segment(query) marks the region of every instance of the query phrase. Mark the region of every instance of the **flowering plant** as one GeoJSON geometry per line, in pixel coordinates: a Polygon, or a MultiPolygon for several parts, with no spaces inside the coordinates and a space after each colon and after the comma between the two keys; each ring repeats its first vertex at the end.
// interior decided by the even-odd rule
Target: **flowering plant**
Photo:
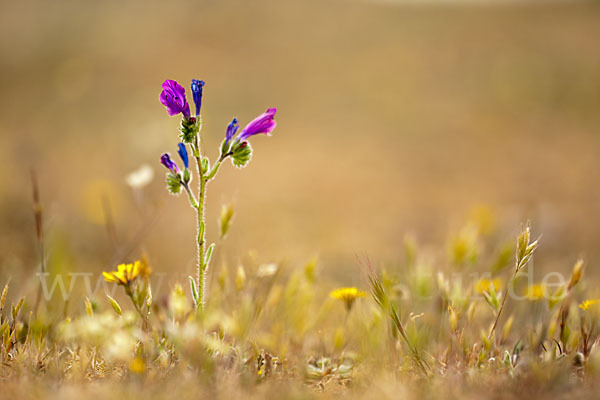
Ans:
{"type": "MultiPolygon", "coordinates": [[[[225,137],[220,147],[220,155],[213,165],[206,155],[200,139],[202,120],[200,116],[204,81],[193,79],[191,85],[192,98],[195,106],[195,114],[192,115],[186,97],[185,89],[174,80],[166,80],[162,85],[162,91],[160,95],[160,101],[167,109],[168,114],[172,116],[181,114],[180,135],[181,141],[178,145],[178,154],[183,164],[182,170],[172,159],[169,153],[164,153],[159,160],[168,170],[166,179],[169,192],[175,195],[180,194],[182,187],[187,194],[190,205],[196,211],[197,231],[197,266],[198,272],[195,278],[190,276],[191,290],[197,309],[203,308],[206,298],[206,276],[214,246],[214,242],[207,246],[205,236],[205,205],[207,184],[215,178],[222,164],[227,158],[231,158],[232,164],[238,168],[245,167],[251,159],[252,149],[248,141],[253,135],[264,134],[270,136],[276,125],[275,116],[277,108],[269,108],[262,114],[249,123],[238,133],[239,127],[237,118],[233,118],[226,128],[225,137]],[[192,174],[190,170],[190,156],[195,163],[197,186],[196,192],[191,188],[192,174]]],[[[221,226],[221,232],[226,232],[228,228],[221,226]]],[[[232,218],[228,212],[227,225],[232,218]]]]}

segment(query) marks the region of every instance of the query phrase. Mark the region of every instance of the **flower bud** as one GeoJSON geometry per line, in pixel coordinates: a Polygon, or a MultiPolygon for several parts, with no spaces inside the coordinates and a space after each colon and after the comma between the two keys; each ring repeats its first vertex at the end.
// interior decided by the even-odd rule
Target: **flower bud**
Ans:
{"type": "Polygon", "coordinates": [[[168,173],[167,176],[167,188],[170,193],[176,195],[180,193],[181,191],[181,181],[179,175],[176,175],[172,173],[168,173]]]}
{"type": "Polygon", "coordinates": [[[196,110],[196,116],[199,116],[201,108],[201,103],[202,97],[203,87],[205,84],[205,82],[201,80],[193,79],[192,82],[191,87],[192,95],[196,110]]]}
{"type": "Polygon", "coordinates": [[[186,147],[184,143],[179,143],[178,146],[178,153],[184,164],[185,169],[189,168],[189,159],[186,147]]]}
{"type": "Polygon", "coordinates": [[[161,156],[160,160],[161,164],[162,164],[169,170],[174,174],[179,174],[179,170],[177,166],[171,159],[169,153],[165,153],[161,156]]]}
{"type": "Polygon", "coordinates": [[[199,131],[201,123],[196,117],[191,117],[188,119],[182,119],[180,127],[180,138],[182,142],[187,143],[193,143],[194,140],[199,131]]]}
{"type": "Polygon", "coordinates": [[[252,148],[248,142],[242,142],[234,145],[233,149],[231,150],[232,154],[232,162],[234,166],[238,168],[242,168],[246,166],[251,159],[252,155],[252,148]]]}

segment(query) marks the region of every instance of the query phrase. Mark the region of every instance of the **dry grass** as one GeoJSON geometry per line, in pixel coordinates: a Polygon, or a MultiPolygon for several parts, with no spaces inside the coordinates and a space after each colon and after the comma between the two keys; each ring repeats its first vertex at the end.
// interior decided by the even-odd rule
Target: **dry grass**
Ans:
{"type": "Polygon", "coordinates": [[[600,364],[597,348],[600,308],[594,260],[598,258],[600,151],[598,131],[600,124],[600,9],[597,2],[471,6],[398,5],[391,2],[312,1],[148,2],[143,6],[102,2],[14,2],[1,5],[0,40],[0,159],[0,288],[4,287],[0,327],[0,398],[246,397],[251,398],[453,398],[594,397],[600,364]],[[256,140],[253,164],[240,174],[228,165],[210,190],[207,211],[208,241],[217,243],[211,267],[206,311],[195,314],[186,276],[194,273],[195,226],[186,208],[165,194],[157,158],[178,139],[158,100],[160,82],[167,78],[185,80],[193,77],[207,80],[203,135],[206,148],[216,148],[233,114],[246,121],[269,105],[278,106],[278,129],[270,140],[256,140]],[[139,303],[133,304],[120,286],[103,284],[100,273],[146,256],[152,274],[134,278],[139,303]],[[124,178],[143,164],[150,164],[155,176],[143,189],[131,189],[124,178]],[[532,259],[518,246],[519,224],[530,219],[533,233],[524,249],[543,233],[532,259]],[[67,299],[59,288],[47,296],[36,273],[43,271],[49,286],[58,278],[73,291],[67,299]],[[358,287],[358,291],[330,292],[341,287],[358,287]],[[220,218],[229,219],[231,227],[216,226],[220,218]]]}

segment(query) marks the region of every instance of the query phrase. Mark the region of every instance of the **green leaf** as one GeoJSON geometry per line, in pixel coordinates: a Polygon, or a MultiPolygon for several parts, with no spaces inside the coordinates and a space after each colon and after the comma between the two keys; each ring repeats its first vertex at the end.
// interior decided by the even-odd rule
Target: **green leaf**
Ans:
{"type": "Polygon", "coordinates": [[[196,287],[196,283],[193,277],[191,276],[189,276],[190,285],[194,301],[195,301],[196,305],[198,301],[198,292],[196,287]]]}
{"type": "Polygon", "coordinates": [[[205,225],[204,221],[201,221],[200,223],[198,235],[198,239],[202,239],[204,236],[205,229],[205,225]]]}
{"type": "Polygon", "coordinates": [[[208,266],[211,259],[212,253],[214,249],[215,245],[215,243],[212,243],[208,248],[205,256],[204,265],[205,270],[208,266]]]}

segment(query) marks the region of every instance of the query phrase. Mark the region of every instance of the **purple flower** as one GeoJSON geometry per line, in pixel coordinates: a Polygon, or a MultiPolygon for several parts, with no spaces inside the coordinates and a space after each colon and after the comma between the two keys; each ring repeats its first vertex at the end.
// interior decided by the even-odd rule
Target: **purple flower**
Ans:
{"type": "Polygon", "coordinates": [[[178,148],[178,153],[183,162],[186,169],[189,168],[189,160],[187,151],[186,147],[184,143],[180,143],[178,144],[179,150],[178,148]]]}
{"type": "Polygon", "coordinates": [[[195,103],[196,112],[195,116],[199,116],[200,113],[202,96],[203,87],[205,83],[204,81],[200,80],[193,79],[192,81],[191,88],[194,103],[195,103]]]}
{"type": "Polygon", "coordinates": [[[237,141],[243,141],[254,135],[263,133],[269,135],[273,130],[276,126],[276,121],[274,121],[274,117],[277,110],[276,108],[269,108],[266,112],[260,115],[252,121],[242,130],[237,139],[237,141]]]}
{"type": "Polygon", "coordinates": [[[227,145],[236,133],[238,131],[239,127],[237,118],[233,118],[232,122],[228,124],[226,132],[226,138],[225,145],[227,145]]]}
{"type": "Polygon", "coordinates": [[[161,163],[174,174],[178,174],[179,170],[177,166],[171,159],[169,153],[165,153],[161,156],[160,161],[161,163]]]}
{"type": "Polygon", "coordinates": [[[190,108],[185,96],[185,89],[174,80],[166,80],[162,85],[163,90],[160,95],[160,102],[167,107],[167,110],[170,116],[173,116],[182,113],[185,119],[189,119],[190,115],[190,108]]]}

